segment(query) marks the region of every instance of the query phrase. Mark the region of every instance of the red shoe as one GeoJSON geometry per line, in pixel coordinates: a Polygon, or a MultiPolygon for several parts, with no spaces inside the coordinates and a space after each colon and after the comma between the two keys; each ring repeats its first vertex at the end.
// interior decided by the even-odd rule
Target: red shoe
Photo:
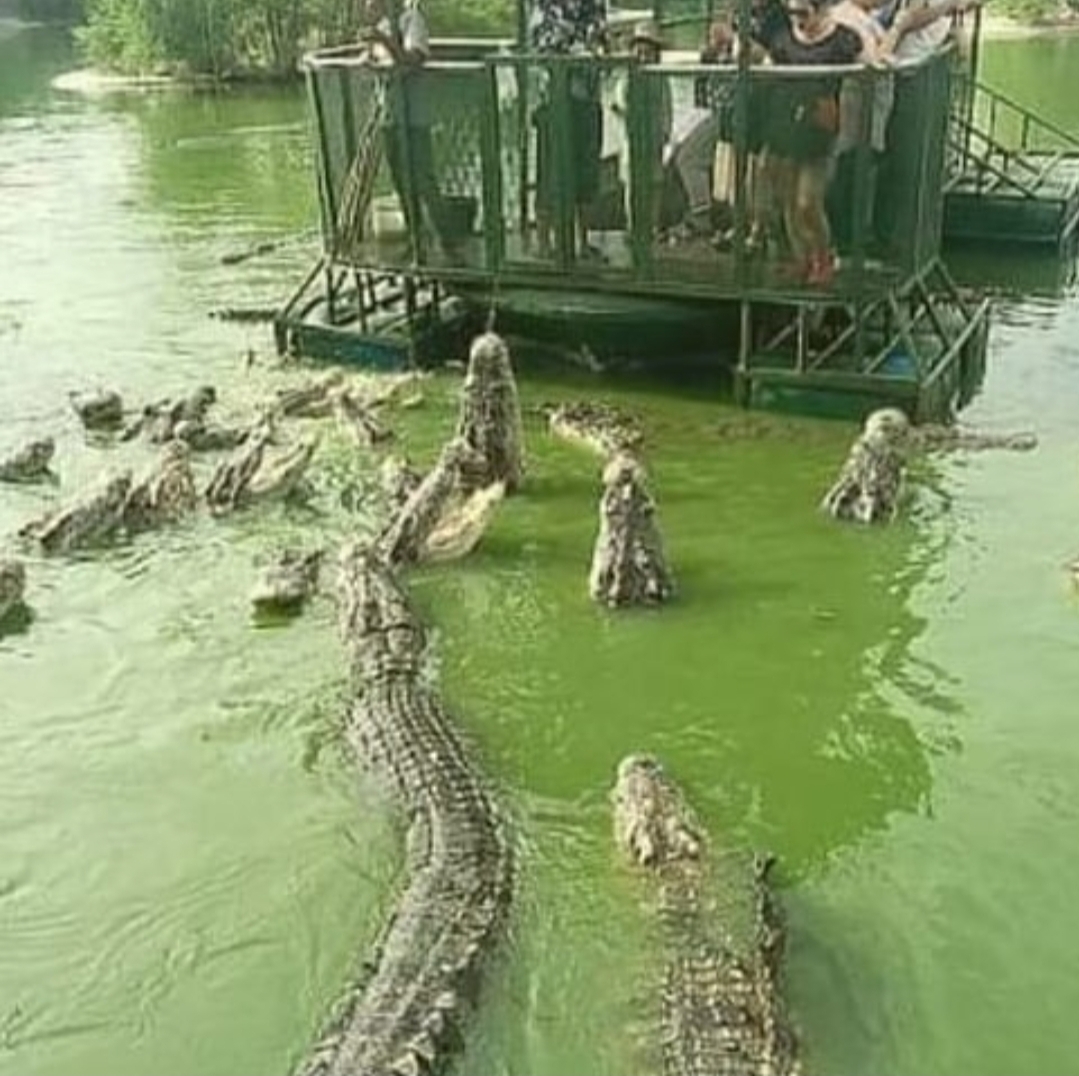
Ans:
{"type": "Polygon", "coordinates": [[[834,252],[827,250],[815,252],[809,259],[809,268],[806,278],[806,283],[815,287],[829,287],[833,284],[836,270],[836,261],[834,252]]]}

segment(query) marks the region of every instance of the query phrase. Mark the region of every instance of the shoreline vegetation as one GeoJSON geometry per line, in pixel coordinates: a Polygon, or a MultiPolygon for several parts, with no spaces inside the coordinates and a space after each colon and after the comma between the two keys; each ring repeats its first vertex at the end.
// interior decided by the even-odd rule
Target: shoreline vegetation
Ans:
{"type": "MultiPolygon", "coordinates": [[[[87,0],[86,22],[74,30],[87,65],[58,76],[52,84],[59,91],[86,94],[216,88],[234,85],[286,83],[299,78],[302,54],[321,45],[349,40],[354,34],[352,5],[333,0],[222,0],[215,8],[215,26],[207,26],[197,13],[207,10],[183,0],[165,0],[151,7],[132,0],[87,0]]],[[[512,36],[514,0],[452,0],[432,15],[435,36],[512,36]]],[[[1055,9],[1053,17],[1025,18],[986,12],[982,19],[983,40],[1016,40],[1079,32],[1079,9],[1055,9]]],[[[37,23],[7,14],[0,0],[0,40],[37,23]]]]}

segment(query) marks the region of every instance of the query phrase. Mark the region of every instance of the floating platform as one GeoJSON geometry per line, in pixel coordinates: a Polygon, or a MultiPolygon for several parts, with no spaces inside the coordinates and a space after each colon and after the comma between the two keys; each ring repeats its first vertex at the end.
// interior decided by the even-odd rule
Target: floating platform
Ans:
{"type": "Polygon", "coordinates": [[[978,82],[965,111],[953,114],[949,140],[949,172],[944,187],[944,235],[947,240],[1011,246],[1022,245],[1046,247],[1067,253],[1079,227],[1079,138],[1043,120],[1019,104],[978,82]]]}
{"type": "MultiPolygon", "coordinates": [[[[661,97],[691,103],[702,87],[749,101],[750,71],[684,63],[642,65],[627,57],[540,56],[524,51],[425,64],[425,122],[421,134],[394,119],[408,107],[406,72],[370,67],[355,48],[313,53],[306,62],[317,159],[324,256],[277,316],[277,340],[280,350],[379,367],[441,361],[463,354],[465,338],[495,318],[499,330],[555,346],[592,368],[708,366],[727,373],[737,398],[748,405],[860,417],[871,407],[893,404],[920,418],[943,419],[965,400],[984,355],[988,307],[959,293],[939,258],[951,110],[952,57],[944,52],[897,75],[893,150],[916,181],[897,185],[889,200],[895,228],[885,261],[870,256],[869,209],[872,205],[870,131],[851,152],[849,233],[837,272],[809,278],[804,266],[773,243],[767,251],[748,241],[753,214],[748,129],[729,146],[734,187],[729,234],[723,235],[690,194],[702,173],[710,191],[713,150],[693,164],[666,153],[652,104],[661,97]],[[581,177],[580,118],[570,89],[583,80],[592,85],[602,129],[595,194],[574,205],[581,177]]],[[[878,75],[870,68],[834,69],[870,101],[878,75]]],[[[705,145],[714,110],[697,107],[682,115],[705,145]]],[[[782,82],[804,76],[802,69],[754,68],[751,81],[782,82]]]]}
{"type": "Polygon", "coordinates": [[[1020,161],[1013,161],[987,180],[977,173],[960,175],[945,193],[944,235],[950,240],[1008,245],[1021,244],[1066,249],[1079,224],[1079,158],[1056,159],[1048,154],[1028,154],[1020,161]]]}

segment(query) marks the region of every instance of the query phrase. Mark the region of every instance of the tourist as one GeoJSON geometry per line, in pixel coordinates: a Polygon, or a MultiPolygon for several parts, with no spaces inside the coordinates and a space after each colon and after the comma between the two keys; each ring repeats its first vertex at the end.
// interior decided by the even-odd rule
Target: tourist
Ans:
{"type": "MultiPolygon", "coordinates": [[[[567,107],[570,159],[566,164],[570,198],[573,209],[577,255],[584,258],[600,259],[602,253],[589,243],[588,214],[598,195],[603,137],[603,121],[599,70],[587,60],[606,48],[607,27],[605,6],[597,0],[537,0],[532,9],[529,24],[529,42],[532,50],[540,54],[581,56],[583,62],[571,65],[567,75],[567,107]]],[[[537,131],[536,174],[536,222],[540,256],[550,256],[552,233],[557,214],[557,185],[554,116],[550,72],[532,121],[537,131]]]]}
{"type": "MultiPolygon", "coordinates": [[[[835,167],[827,198],[828,214],[838,248],[842,251],[849,248],[856,235],[854,214],[860,197],[863,209],[862,236],[868,241],[871,237],[877,172],[885,150],[885,140],[895,96],[894,79],[890,72],[878,71],[868,84],[864,75],[844,78],[841,88],[839,130],[835,150],[835,167]],[[857,189],[858,148],[863,139],[863,132],[867,135],[869,149],[864,192],[857,189]],[[871,113],[866,130],[863,100],[866,95],[871,113]]],[[[887,32],[875,13],[878,0],[838,0],[831,12],[837,22],[855,31],[862,39],[862,62],[883,67],[888,49],[887,32]]]]}
{"type": "MultiPolygon", "coordinates": [[[[875,214],[875,229],[885,257],[890,261],[903,260],[911,255],[923,212],[917,194],[922,172],[922,151],[916,148],[924,144],[924,129],[927,122],[943,123],[947,120],[940,115],[927,115],[926,66],[949,42],[956,16],[978,5],[976,0],[907,0],[900,4],[884,40],[883,49],[893,54],[896,70],[895,103],[887,132],[887,142],[879,178],[875,214]]],[[[943,110],[948,104],[938,99],[937,106],[943,110]]]]}
{"type": "MultiPolygon", "coordinates": [[[[674,126],[674,113],[670,84],[664,75],[649,74],[642,77],[638,106],[648,118],[649,150],[653,159],[645,177],[647,196],[640,201],[646,208],[647,217],[651,227],[658,228],[663,226],[662,210],[665,176],[665,161],[668,153],[674,126]]],[[[656,25],[651,21],[643,21],[635,27],[630,42],[631,55],[636,63],[643,65],[653,65],[661,63],[663,43],[656,25]]],[[[619,84],[612,107],[612,113],[626,120],[629,114],[629,72],[619,84]]],[[[628,153],[624,152],[619,156],[620,174],[626,191],[632,189],[628,153]]]]}
{"type": "Polygon", "coordinates": [[[430,56],[429,30],[426,19],[416,0],[409,0],[400,16],[397,34],[393,33],[383,0],[367,0],[365,29],[362,36],[378,60],[392,65],[400,75],[399,85],[386,85],[383,137],[385,153],[393,184],[400,200],[414,255],[418,260],[424,212],[450,264],[460,264],[462,254],[453,239],[437,175],[432,135],[434,90],[423,69],[430,56]]]}
{"type": "MultiPolygon", "coordinates": [[[[768,103],[768,85],[763,80],[750,79],[747,103],[745,199],[747,217],[746,250],[752,255],[765,247],[770,203],[770,186],[764,150],[768,103]]],[[[730,79],[717,96],[718,120],[718,138],[713,167],[713,199],[724,222],[715,243],[721,250],[729,247],[735,235],[734,218],[736,198],[736,83],[730,79]]],[[[770,58],[762,41],[770,41],[786,24],[785,10],[781,8],[782,22],[776,22],[776,8],[768,2],[754,5],[750,36],[750,62],[752,66],[767,64],[770,58]]],[[[737,63],[740,47],[739,40],[735,36],[731,43],[729,63],[737,63]]]]}
{"type": "MultiPolygon", "coordinates": [[[[778,80],[770,87],[766,143],[767,151],[775,157],[774,175],[797,276],[814,285],[829,286],[834,275],[835,261],[825,203],[833,153],[839,131],[839,78],[832,76],[778,80]]],[[[862,40],[856,32],[836,21],[823,0],[790,0],[787,8],[791,26],[776,35],[770,46],[772,60],[779,65],[842,65],[856,62],[863,54],[862,40]]]]}
{"type": "Polygon", "coordinates": [[[894,56],[897,62],[909,64],[917,63],[933,55],[944,46],[953,30],[956,17],[979,6],[983,0],[910,0],[897,11],[884,43],[885,50],[894,56]]]}

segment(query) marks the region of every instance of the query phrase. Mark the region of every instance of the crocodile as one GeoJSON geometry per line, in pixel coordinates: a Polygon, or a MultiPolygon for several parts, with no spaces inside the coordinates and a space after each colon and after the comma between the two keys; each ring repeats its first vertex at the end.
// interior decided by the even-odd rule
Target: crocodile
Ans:
{"type": "Polygon", "coordinates": [[[103,390],[86,394],[70,393],[69,397],[76,413],[87,430],[116,430],[123,424],[124,412],[123,399],[118,392],[111,390],[103,390]]]}
{"type": "Polygon", "coordinates": [[[893,407],[873,411],[865,421],[862,431],[853,444],[835,482],[822,499],[821,509],[835,518],[866,524],[891,521],[895,516],[904,480],[907,455],[910,447],[910,423],[903,412],[893,407]]]}
{"type": "Polygon", "coordinates": [[[379,539],[380,547],[390,562],[403,564],[416,563],[423,559],[424,544],[446,515],[460,500],[462,471],[478,467],[478,455],[458,436],[445,443],[434,466],[415,488],[383,529],[379,539]]]}
{"type": "Polygon", "coordinates": [[[403,506],[422,481],[424,476],[410,464],[407,458],[391,455],[384,458],[379,468],[378,477],[381,490],[389,504],[395,510],[403,506]]]}
{"type": "Polygon", "coordinates": [[[424,539],[420,547],[418,560],[422,563],[446,562],[461,559],[474,550],[487,531],[505,495],[505,485],[501,482],[495,482],[453,500],[447,507],[437,524],[424,539]]]}
{"type": "Polygon", "coordinates": [[[216,389],[210,385],[202,385],[185,397],[178,399],[167,399],[145,407],[140,418],[126,428],[122,436],[127,440],[145,432],[152,443],[162,444],[174,439],[182,440],[195,452],[211,452],[231,450],[242,444],[251,435],[252,429],[223,425],[209,420],[208,413],[217,400],[216,389]]]}
{"type": "Polygon", "coordinates": [[[903,485],[908,457],[920,452],[1003,450],[1024,452],[1033,450],[1039,444],[1036,435],[1029,432],[1006,434],[980,431],[958,426],[933,424],[913,425],[904,412],[897,408],[881,408],[869,414],[858,437],[852,445],[838,477],[821,502],[822,509],[835,518],[863,523],[890,522],[895,516],[903,485]]]}
{"type": "Polygon", "coordinates": [[[134,483],[128,493],[123,509],[123,525],[129,535],[153,529],[164,524],[176,522],[194,511],[198,503],[198,496],[190,459],[190,450],[184,441],[174,440],[165,445],[159,458],[147,472],[134,483]]]}
{"type": "Polygon", "coordinates": [[[209,384],[198,387],[187,396],[179,399],[168,398],[145,406],[140,416],[127,426],[121,435],[121,440],[128,441],[144,433],[153,444],[164,444],[174,439],[184,440],[194,450],[207,450],[220,447],[234,447],[242,437],[242,431],[228,430],[207,423],[208,412],[217,400],[216,389],[209,384]],[[212,431],[210,438],[214,444],[203,446],[208,431],[212,431]],[[218,443],[223,437],[232,443],[223,446],[218,443]]]}
{"type": "Polygon", "coordinates": [[[271,415],[265,413],[247,432],[237,450],[217,465],[204,490],[204,496],[212,513],[217,514],[240,507],[250,496],[250,487],[257,473],[263,468],[267,449],[276,435],[275,423],[271,415]]]}
{"type": "Polygon", "coordinates": [[[250,497],[256,499],[278,498],[283,500],[300,499],[309,491],[306,475],[319,443],[318,437],[303,438],[262,461],[260,466],[251,478],[247,492],[250,497]]]}
{"type": "Polygon", "coordinates": [[[19,614],[25,611],[24,597],[26,582],[26,572],[22,561],[0,558],[0,629],[14,621],[19,614]]]}
{"type": "Polygon", "coordinates": [[[487,332],[475,338],[471,346],[456,434],[478,455],[479,466],[463,475],[463,490],[467,493],[501,482],[507,495],[517,491],[523,479],[523,439],[521,409],[509,350],[504,340],[494,332],[487,332]]]}
{"type": "Polygon", "coordinates": [[[124,524],[124,510],[132,484],[132,471],[126,470],[105,479],[100,486],[72,505],[52,512],[24,526],[19,532],[20,536],[36,540],[45,553],[64,553],[103,544],[117,537],[122,531],[124,524]]]}
{"type": "Polygon", "coordinates": [[[210,453],[233,450],[243,444],[251,434],[251,430],[232,426],[225,426],[200,420],[185,419],[178,422],[173,429],[173,436],[187,444],[193,451],[210,453]]]}
{"type": "Polygon", "coordinates": [[[0,482],[19,483],[27,484],[41,482],[55,477],[49,468],[55,452],[55,443],[51,436],[29,442],[9,456],[0,460],[0,482]]]}
{"type": "Polygon", "coordinates": [[[578,401],[555,405],[549,404],[541,405],[540,410],[547,418],[549,430],[553,435],[589,448],[605,458],[618,453],[638,451],[643,443],[643,433],[637,418],[613,406],[598,402],[578,401]]]}
{"type": "Polygon", "coordinates": [[[346,721],[347,740],[360,759],[384,775],[408,820],[405,885],[364,982],[347,988],[327,1031],[298,1069],[299,1076],[409,1076],[442,1068],[453,1043],[459,1040],[464,1012],[479,986],[486,957],[496,948],[507,922],[514,891],[514,850],[488,783],[469,753],[432,685],[427,631],[379,550],[353,543],[341,552],[339,587],[340,632],[348,652],[354,689],[346,721]]]}
{"type": "Polygon", "coordinates": [[[603,489],[599,506],[600,525],[595,542],[589,580],[589,592],[594,601],[613,607],[641,604],[659,604],[670,600],[675,592],[674,580],[664,552],[662,539],[655,517],[655,504],[646,487],[643,466],[631,455],[621,451],[610,458],[603,472],[603,489]]]}
{"type": "Polygon", "coordinates": [[[344,372],[335,370],[321,377],[310,380],[301,385],[278,389],[274,409],[275,413],[283,417],[302,418],[324,418],[332,415],[335,408],[335,398],[345,381],[344,372]]]}
{"type": "Polygon", "coordinates": [[[338,392],[335,397],[335,405],[339,421],[357,444],[363,448],[372,448],[395,440],[394,431],[380,421],[373,408],[359,393],[345,389],[338,392]]]}
{"type": "Polygon", "coordinates": [[[753,857],[753,887],[748,912],[748,940],[739,944],[733,924],[710,923],[707,844],[704,832],[680,790],[655,757],[637,754],[620,761],[612,794],[615,843],[631,863],[646,870],[658,882],[658,902],[666,955],[659,1013],[663,1076],[797,1076],[801,1071],[798,1043],[781,998],[780,977],[785,931],[767,878],[773,862],[770,857],[753,857]]]}
{"type": "Polygon", "coordinates": [[[306,552],[292,548],[286,548],[263,571],[251,595],[251,600],[256,616],[294,616],[298,614],[317,586],[323,553],[321,549],[306,552]]]}

